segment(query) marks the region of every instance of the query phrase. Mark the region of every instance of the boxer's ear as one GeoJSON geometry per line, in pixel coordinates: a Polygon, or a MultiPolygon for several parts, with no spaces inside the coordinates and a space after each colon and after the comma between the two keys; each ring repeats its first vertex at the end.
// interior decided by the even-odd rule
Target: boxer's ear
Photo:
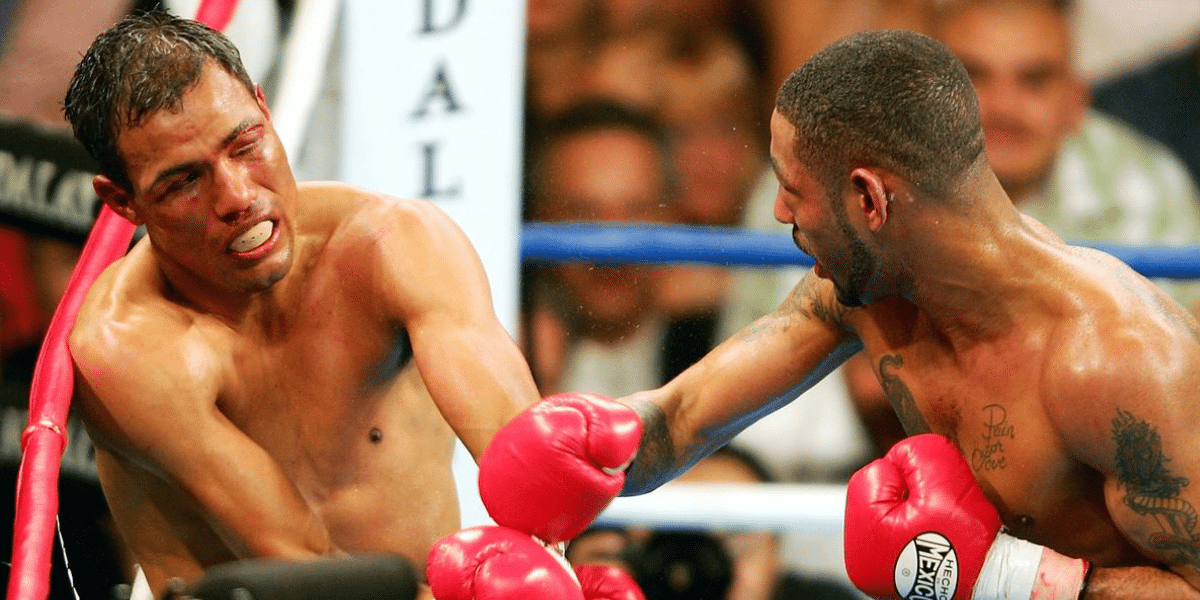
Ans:
{"type": "Polygon", "coordinates": [[[93,179],[93,188],[100,199],[115,213],[135,225],[142,225],[141,221],[132,205],[132,194],[127,190],[104,175],[96,175],[93,179]]]}
{"type": "Polygon", "coordinates": [[[879,231],[885,223],[889,214],[891,197],[886,184],[881,174],[869,168],[860,167],[853,170],[850,174],[850,179],[853,189],[859,200],[859,207],[871,231],[879,231]]]}
{"type": "Polygon", "coordinates": [[[271,121],[271,116],[265,95],[261,87],[256,84],[254,87],[255,93],[255,98],[256,102],[268,121],[271,121]]]}

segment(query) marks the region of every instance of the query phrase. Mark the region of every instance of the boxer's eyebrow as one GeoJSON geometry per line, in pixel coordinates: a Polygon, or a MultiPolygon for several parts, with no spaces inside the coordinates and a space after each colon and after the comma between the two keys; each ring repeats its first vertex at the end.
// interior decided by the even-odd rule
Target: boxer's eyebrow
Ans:
{"type": "MultiPolygon", "coordinates": [[[[187,161],[182,163],[169,167],[160,172],[146,188],[148,190],[154,189],[164,181],[178,174],[196,169],[203,164],[202,161],[187,161]]],[[[247,130],[258,124],[261,120],[253,118],[247,118],[238,123],[221,141],[218,146],[220,148],[228,147],[232,143],[247,130]]]]}
{"type": "Polygon", "coordinates": [[[789,191],[795,190],[794,186],[790,183],[784,175],[781,168],[778,163],[773,157],[769,157],[769,161],[777,181],[782,186],[789,191]]]}

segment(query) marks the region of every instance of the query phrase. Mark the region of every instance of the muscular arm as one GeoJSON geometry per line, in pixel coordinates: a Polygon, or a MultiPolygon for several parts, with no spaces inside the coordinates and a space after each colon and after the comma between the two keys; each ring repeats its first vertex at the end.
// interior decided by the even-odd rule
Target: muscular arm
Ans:
{"type": "Polygon", "coordinates": [[[499,428],[523,408],[539,398],[529,367],[514,340],[499,322],[493,307],[488,280],[477,254],[457,224],[433,204],[401,201],[387,217],[388,223],[379,229],[391,228],[381,240],[389,301],[409,332],[416,364],[435,404],[476,461],[499,428]]]}
{"type": "MultiPolygon", "coordinates": [[[[1200,490],[1191,484],[1200,473],[1195,448],[1195,435],[1182,436],[1183,428],[1169,422],[1158,425],[1135,415],[1139,413],[1157,416],[1158,411],[1135,408],[1130,412],[1118,407],[1111,421],[1111,434],[1115,461],[1112,471],[1106,473],[1105,496],[1109,511],[1122,533],[1150,559],[1160,562],[1166,568],[1138,567],[1102,569],[1096,573],[1096,582],[1087,598],[1200,598],[1200,527],[1197,522],[1197,508],[1200,504],[1200,490]]],[[[1197,423],[1194,416],[1188,423],[1197,423]]]]}
{"type": "MultiPolygon", "coordinates": [[[[226,418],[217,407],[219,389],[217,356],[185,326],[156,322],[151,326],[117,322],[75,331],[70,344],[79,375],[80,404],[95,444],[118,459],[161,479],[167,486],[184,491],[228,547],[238,557],[303,557],[335,553],[327,531],[273,458],[226,418]]],[[[176,500],[149,498],[149,502],[172,502],[176,500]]],[[[189,523],[172,523],[182,531],[189,523]]],[[[155,561],[152,557],[138,556],[139,560],[155,561]]],[[[114,507],[114,513],[121,517],[121,507],[114,507]]]]}
{"type": "Polygon", "coordinates": [[[1200,446],[1196,445],[1200,405],[1193,400],[1200,381],[1200,349],[1179,307],[1164,306],[1161,314],[1134,327],[1109,327],[1107,340],[1088,348],[1072,347],[1062,354],[1076,367],[1087,363],[1090,368],[1075,368],[1048,404],[1048,412],[1069,453],[1099,471],[1104,476],[1104,496],[1109,514],[1121,534],[1149,560],[1161,566],[1098,568],[1086,597],[1090,599],[1153,598],[1200,598],[1200,446]]]}
{"type": "Polygon", "coordinates": [[[637,456],[629,468],[623,495],[646,493],[668,481],[723,444],[754,421],[784,405],[832,371],[862,346],[842,325],[843,309],[834,299],[830,284],[809,272],[779,309],[757,320],[714,349],[709,354],[661,388],[631,395],[621,400],[636,409],[643,420],[643,438],[637,456]]]}

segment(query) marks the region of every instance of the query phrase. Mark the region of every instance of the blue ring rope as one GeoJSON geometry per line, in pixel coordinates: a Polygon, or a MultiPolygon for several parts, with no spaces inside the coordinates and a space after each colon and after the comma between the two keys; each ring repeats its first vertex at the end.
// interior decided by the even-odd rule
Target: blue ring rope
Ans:
{"type": "MultiPolygon", "coordinates": [[[[812,259],[797,249],[789,235],[732,228],[677,225],[604,225],[585,223],[525,222],[522,227],[521,256],[525,262],[580,262],[637,264],[660,263],[700,263],[730,266],[812,266],[812,259]]],[[[1147,247],[1081,241],[1072,243],[1108,252],[1148,278],[1200,279],[1200,246],[1171,246],[1147,247]]]]}

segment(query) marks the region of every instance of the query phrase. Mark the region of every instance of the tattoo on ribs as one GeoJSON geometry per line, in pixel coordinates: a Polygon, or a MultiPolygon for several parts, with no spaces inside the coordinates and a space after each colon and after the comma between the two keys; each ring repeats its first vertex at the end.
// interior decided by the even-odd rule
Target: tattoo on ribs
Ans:
{"type": "Polygon", "coordinates": [[[878,372],[883,391],[896,412],[904,428],[909,435],[915,435],[921,433],[927,433],[932,431],[918,409],[913,395],[908,387],[894,371],[903,366],[903,359],[897,355],[884,355],[879,359],[878,372]]]}
{"type": "Polygon", "coordinates": [[[1170,555],[1175,562],[1189,565],[1192,569],[1200,571],[1200,535],[1197,531],[1197,510],[1179,495],[1189,484],[1188,478],[1173,475],[1166,466],[1171,459],[1164,455],[1161,439],[1156,429],[1145,421],[1137,419],[1129,412],[1117,408],[1117,417],[1112,420],[1112,434],[1116,447],[1116,464],[1119,484],[1125,489],[1124,503],[1138,515],[1152,517],[1160,530],[1149,535],[1146,541],[1150,548],[1170,555]]]}
{"type": "Polygon", "coordinates": [[[1015,438],[1014,427],[1008,422],[1005,408],[999,404],[989,404],[983,408],[985,415],[983,445],[973,450],[971,457],[971,465],[975,471],[989,471],[1002,469],[1006,467],[1005,447],[1002,440],[1015,438]]]}

